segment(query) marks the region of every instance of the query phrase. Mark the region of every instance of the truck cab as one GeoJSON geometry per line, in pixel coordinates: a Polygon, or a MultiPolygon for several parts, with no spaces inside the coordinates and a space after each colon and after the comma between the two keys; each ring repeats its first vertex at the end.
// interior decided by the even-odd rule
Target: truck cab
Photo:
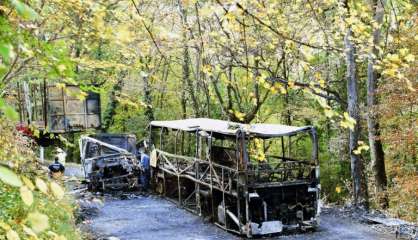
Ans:
{"type": "Polygon", "coordinates": [[[137,158],[136,139],[135,135],[129,134],[93,134],[95,135],[82,136],[79,141],[80,149],[80,155],[86,181],[87,181],[89,190],[118,190],[127,188],[130,189],[137,187],[138,183],[138,179],[140,172],[140,164],[137,158]]]}

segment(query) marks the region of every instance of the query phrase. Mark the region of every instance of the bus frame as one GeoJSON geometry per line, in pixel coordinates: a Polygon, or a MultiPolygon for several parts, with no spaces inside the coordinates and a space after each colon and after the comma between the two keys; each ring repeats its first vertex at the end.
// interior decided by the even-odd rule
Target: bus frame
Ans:
{"type": "Polygon", "coordinates": [[[228,231],[249,237],[260,235],[274,234],[289,230],[298,229],[304,230],[318,227],[320,208],[319,199],[320,188],[319,177],[318,146],[317,132],[313,126],[296,127],[274,124],[243,124],[226,121],[203,118],[165,121],[151,121],[149,131],[151,150],[152,184],[156,192],[173,201],[181,207],[212,221],[218,226],[228,231]],[[250,144],[257,139],[258,143],[270,139],[281,140],[279,146],[282,156],[268,156],[262,161],[254,161],[250,151],[250,144]],[[292,149],[292,139],[302,133],[308,134],[311,144],[311,160],[294,159],[290,156],[292,149]],[[269,160],[273,157],[277,160],[269,160]]]}

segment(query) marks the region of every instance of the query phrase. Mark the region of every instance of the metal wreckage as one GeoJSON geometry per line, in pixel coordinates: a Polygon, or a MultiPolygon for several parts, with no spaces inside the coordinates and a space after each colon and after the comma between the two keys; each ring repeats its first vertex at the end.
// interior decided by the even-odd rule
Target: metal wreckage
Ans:
{"type": "MultiPolygon", "coordinates": [[[[319,223],[319,197],[320,187],[319,180],[318,141],[316,131],[312,126],[297,127],[272,124],[243,124],[218,120],[201,118],[169,121],[151,121],[149,129],[149,142],[151,159],[151,184],[154,191],[176,202],[180,206],[213,221],[217,225],[226,230],[250,237],[256,235],[263,235],[282,232],[288,229],[302,229],[315,228],[319,223]]],[[[83,101],[76,97],[81,93],[80,86],[68,85],[64,87],[50,86],[44,82],[40,84],[29,84],[17,85],[16,103],[18,108],[22,131],[30,132],[27,124],[34,125],[42,134],[37,140],[42,147],[54,143],[49,134],[80,132],[90,129],[100,129],[100,95],[91,91],[83,101]]],[[[81,160],[86,180],[90,190],[113,190],[134,189],[139,186],[138,180],[141,174],[148,177],[150,173],[142,167],[137,153],[135,136],[127,134],[97,134],[81,137],[79,142],[81,160]]]]}
{"type": "Polygon", "coordinates": [[[134,189],[138,187],[138,177],[141,169],[140,164],[137,158],[136,142],[136,138],[134,135],[126,134],[95,134],[97,135],[86,136],[82,136],[79,141],[81,162],[87,183],[89,189],[93,191],[99,190],[103,191],[110,190],[134,189]]]}
{"type": "Polygon", "coordinates": [[[320,188],[319,179],[318,142],[315,128],[311,126],[297,127],[272,124],[242,124],[225,121],[202,118],[170,121],[154,121],[150,123],[150,142],[155,149],[151,152],[152,182],[156,191],[167,198],[172,200],[182,207],[211,220],[218,226],[226,230],[248,237],[278,233],[288,230],[316,228],[319,223],[319,196],[320,188]]]}
{"type": "MultiPolygon", "coordinates": [[[[249,237],[273,234],[295,229],[315,229],[319,223],[319,197],[320,189],[319,178],[318,145],[316,130],[311,126],[297,127],[274,124],[244,124],[204,118],[167,121],[151,121],[149,128],[149,136],[151,175],[150,183],[155,192],[175,202],[181,207],[210,220],[225,230],[249,237]]],[[[81,138],[80,143],[81,160],[91,189],[118,189],[128,187],[137,187],[141,167],[136,155],[135,136],[96,135],[81,138]]]]}

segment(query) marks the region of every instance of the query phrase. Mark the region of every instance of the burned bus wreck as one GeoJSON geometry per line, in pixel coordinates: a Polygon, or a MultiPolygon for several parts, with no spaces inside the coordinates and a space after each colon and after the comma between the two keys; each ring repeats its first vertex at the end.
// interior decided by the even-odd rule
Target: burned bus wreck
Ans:
{"type": "Polygon", "coordinates": [[[296,127],[273,124],[242,124],[218,120],[201,118],[169,121],[154,121],[150,123],[150,141],[154,148],[151,152],[152,182],[157,192],[181,206],[201,216],[208,218],[221,228],[247,237],[277,233],[287,230],[315,228],[319,222],[319,171],[317,137],[315,129],[311,126],[296,127]]]}
{"type": "Polygon", "coordinates": [[[86,181],[90,190],[101,190],[103,191],[110,190],[131,189],[137,187],[140,170],[140,164],[137,158],[136,143],[136,138],[134,135],[124,134],[95,134],[97,135],[86,136],[82,136],[79,141],[81,161],[86,181]]]}

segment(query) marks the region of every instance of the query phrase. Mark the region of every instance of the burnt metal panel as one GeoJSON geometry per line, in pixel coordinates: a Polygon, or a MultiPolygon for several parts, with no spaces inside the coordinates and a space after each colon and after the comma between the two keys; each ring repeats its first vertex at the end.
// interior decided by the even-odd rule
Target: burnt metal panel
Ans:
{"type": "Polygon", "coordinates": [[[315,130],[312,126],[298,127],[270,124],[253,124],[249,125],[239,124],[237,129],[229,126],[237,126],[232,122],[209,119],[186,119],[173,121],[153,121],[150,125],[151,160],[153,168],[152,173],[152,184],[157,192],[169,199],[176,202],[182,207],[192,212],[210,219],[218,226],[226,230],[249,237],[260,235],[266,235],[294,229],[304,230],[318,227],[319,207],[319,194],[320,190],[317,139],[315,130]],[[263,139],[263,146],[265,141],[276,139],[275,145],[278,150],[273,154],[265,155],[264,161],[257,160],[251,155],[250,142],[255,139],[263,139]],[[292,144],[291,139],[296,134],[302,134],[312,142],[312,150],[303,150],[303,156],[298,155],[291,151],[291,146],[297,148],[297,144],[292,144]],[[285,147],[285,136],[288,141],[285,147]]]}
{"type": "Polygon", "coordinates": [[[81,89],[77,86],[68,85],[63,88],[55,86],[47,86],[47,104],[47,116],[48,120],[47,128],[50,132],[55,133],[73,132],[82,131],[89,129],[98,129],[101,125],[101,121],[100,94],[92,92],[87,92],[87,95],[84,99],[80,98],[81,94],[81,89]]]}
{"type": "Polygon", "coordinates": [[[138,179],[141,167],[140,163],[136,155],[136,147],[135,149],[136,138],[134,135],[124,134],[96,134],[98,135],[82,136],[79,141],[80,155],[85,177],[88,183],[88,188],[92,190],[100,190],[104,191],[109,190],[120,190],[125,188],[132,189],[136,188],[138,185],[138,179]]]}
{"type": "Polygon", "coordinates": [[[245,124],[234,122],[215,119],[201,118],[191,118],[189,119],[176,120],[160,121],[153,121],[149,124],[154,127],[162,127],[190,132],[197,131],[204,131],[216,133],[221,136],[230,136],[234,137],[239,131],[243,131],[247,134],[258,137],[263,138],[268,138],[282,136],[289,136],[297,134],[299,132],[307,131],[312,129],[312,126],[303,126],[299,127],[276,124],[267,124],[263,123],[249,124],[245,124]]]}

